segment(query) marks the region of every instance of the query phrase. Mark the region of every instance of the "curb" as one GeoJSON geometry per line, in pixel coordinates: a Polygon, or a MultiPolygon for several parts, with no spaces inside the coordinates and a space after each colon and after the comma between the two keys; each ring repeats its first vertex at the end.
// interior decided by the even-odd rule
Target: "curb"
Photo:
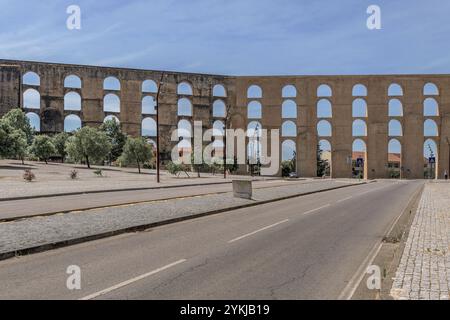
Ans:
{"type": "Polygon", "coordinates": [[[381,290],[373,291],[367,290],[363,285],[367,275],[364,275],[361,279],[351,297],[347,297],[351,300],[373,299],[380,300],[392,300],[389,294],[393,282],[392,278],[394,277],[404,249],[404,243],[410,231],[411,224],[416,213],[413,209],[417,207],[426,184],[424,184],[413,192],[402,212],[397,216],[384,233],[383,238],[378,244],[379,249],[376,255],[372,259],[369,263],[374,263],[384,267],[386,271],[386,275],[381,278],[381,290]],[[401,231],[401,237],[398,243],[394,244],[398,246],[393,253],[389,251],[388,246],[392,244],[387,240],[398,232],[401,231]],[[392,260],[387,260],[383,259],[383,256],[387,256],[386,252],[391,259],[392,260]],[[387,293],[386,290],[387,286],[389,288],[387,293]],[[398,228],[403,225],[403,228],[398,228]]]}
{"type": "MultiPolygon", "coordinates": [[[[0,218],[0,223],[4,223],[39,217],[46,217],[59,214],[64,214],[72,212],[82,211],[82,212],[86,211],[124,206],[131,205],[136,205],[162,201],[175,200],[183,198],[190,198],[202,196],[206,196],[222,194],[231,192],[233,191],[218,191],[216,192],[210,192],[198,194],[176,196],[156,199],[150,200],[142,200],[112,204],[99,205],[95,206],[80,208],[75,208],[68,210],[64,210],[52,211],[27,215],[17,216],[5,218],[0,218]]],[[[275,186],[263,186],[261,187],[254,187],[254,190],[258,190],[263,189],[272,188],[275,186]]],[[[274,187],[280,187],[279,185],[274,187]]],[[[228,183],[222,183],[224,184],[228,184],[228,183]]],[[[221,183],[217,183],[218,184],[223,184],[221,183]]]]}
{"type": "Polygon", "coordinates": [[[27,255],[60,248],[91,241],[110,237],[122,234],[142,231],[156,227],[207,216],[222,213],[228,211],[234,211],[240,209],[271,203],[318,193],[356,186],[368,184],[368,182],[361,182],[363,183],[358,183],[340,186],[319,190],[293,195],[283,197],[274,199],[264,200],[237,206],[208,211],[188,216],[175,218],[157,222],[115,230],[99,234],[66,240],[55,242],[53,243],[40,245],[33,247],[16,250],[8,252],[0,253],[0,261],[15,257],[27,255]]]}
{"type": "Polygon", "coordinates": [[[50,198],[63,196],[80,195],[86,194],[109,193],[116,192],[133,191],[150,190],[167,189],[185,187],[206,186],[210,185],[231,184],[231,180],[226,182],[215,182],[195,184],[175,185],[162,186],[152,187],[144,187],[130,188],[114,189],[98,190],[86,191],[72,192],[53,194],[49,194],[29,196],[24,196],[4,198],[0,198],[0,202],[12,201],[45,198],[50,198]]]}

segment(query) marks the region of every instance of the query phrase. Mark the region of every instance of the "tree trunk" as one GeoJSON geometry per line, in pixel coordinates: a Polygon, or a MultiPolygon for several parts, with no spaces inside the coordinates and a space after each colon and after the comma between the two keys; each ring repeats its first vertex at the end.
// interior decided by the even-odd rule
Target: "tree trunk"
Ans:
{"type": "Polygon", "coordinates": [[[139,174],[141,174],[140,162],[138,161],[137,160],[138,170],[139,174]]]}
{"type": "Polygon", "coordinates": [[[21,159],[22,165],[26,164],[24,162],[24,158],[22,156],[21,159]]]}
{"type": "Polygon", "coordinates": [[[45,164],[48,164],[46,157],[44,160],[45,164]]]}
{"type": "Polygon", "coordinates": [[[89,157],[88,156],[84,157],[86,158],[86,163],[88,168],[90,169],[91,167],[90,166],[89,157]]]}

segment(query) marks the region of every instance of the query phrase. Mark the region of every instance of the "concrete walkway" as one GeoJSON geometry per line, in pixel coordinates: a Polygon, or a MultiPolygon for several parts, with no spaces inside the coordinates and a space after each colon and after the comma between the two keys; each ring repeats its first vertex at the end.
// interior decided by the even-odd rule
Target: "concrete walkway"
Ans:
{"type": "MultiPolygon", "coordinates": [[[[14,200],[4,200],[0,201],[0,222],[10,221],[20,219],[41,215],[41,216],[76,211],[130,204],[134,204],[154,201],[169,200],[177,198],[223,193],[232,191],[232,187],[231,182],[205,185],[203,184],[195,184],[188,186],[184,185],[174,186],[171,188],[160,188],[140,190],[88,193],[69,195],[63,195],[14,200]]],[[[304,181],[272,180],[270,181],[257,181],[253,182],[253,188],[257,189],[308,183],[323,183],[319,180],[313,181],[308,180],[304,181]]]]}
{"type": "MultiPolygon", "coordinates": [[[[208,173],[202,173],[199,179],[196,173],[188,172],[190,177],[183,173],[178,177],[173,176],[165,171],[161,171],[161,183],[156,183],[156,170],[143,169],[142,174],[138,174],[136,169],[101,166],[93,166],[91,170],[82,165],[71,164],[51,163],[47,164],[28,161],[23,166],[19,161],[11,160],[0,160],[0,201],[14,200],[24,198],[61,195],[61,194],[70,195],[88,192],[99,192],[119,190],[137,190],[167,188],[183,186],[204,185],[231,183],[231,179],[240,178],[250,179],[249,177],[229,175],[228,179],[224,179],[222,174],[213,175],[208,173]],[[37,178],[32,182],[25,182],[22,176],[25,170],[31,170],[37,178]],[[71,179],[70,174],[73,170],[77,171],[77,179],[71,179]],[[98,176],[93,172],[98,169],[102,169],[102,176],[98,176]]],[[[278,177],[268,178],[262,177],[253,177],[252,180],[266,180],[281,179],[278,177]]]]}
{"type": "Polygon", "coordinates": [[[391,291],[393,299],[414,300],[449,300],[450,275],[450,183],[428,183],[425,187],[413,222],[391,291]]]}

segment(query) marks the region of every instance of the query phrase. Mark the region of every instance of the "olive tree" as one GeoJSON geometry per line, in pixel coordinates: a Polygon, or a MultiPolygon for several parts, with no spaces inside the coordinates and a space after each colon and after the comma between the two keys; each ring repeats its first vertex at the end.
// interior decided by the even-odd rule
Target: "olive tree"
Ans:
{"type": "Polygon", "coordinates": [[[122,155],[121,160],[125,165],[130,164],[136,164],[138,168],[138,172],[141,173],[141,166],[142,164],[151,160],[153,154],[152,145],[148,143],[145,139],[141,137],[137,138],[128,137],[124,146],[122,155]]]}
{"type": "Polygon", "coordinates": [[[54,146],[50,137],[46,135],[40,135],[35,137],[32,144],[30,148],[30,153],[42,160],[47,164],[47,160],[54,154],[56,153],[55,147],[54,146]]]}
{"type": "Polygon", "coordinates": [[[54,135],[52,141],[56,151],[56,154],[61,157],[61,161],[64,163],[65,158],[67,154],[65,147],[66,143],[70,136],[69,134],[65,132],[61,132],[61,133],[54,135]]]}
{"type": "Polygon", "coordinates": [[[90,127],[84,127],[76,131],[73,136],[69,138],[66,144],[66,151],[70,158],[75,161],[85,161],[89,169],[92,162],[97,162],[104,161],[111,149],[111,144],[106,133],[97,129],[90,127]]]}

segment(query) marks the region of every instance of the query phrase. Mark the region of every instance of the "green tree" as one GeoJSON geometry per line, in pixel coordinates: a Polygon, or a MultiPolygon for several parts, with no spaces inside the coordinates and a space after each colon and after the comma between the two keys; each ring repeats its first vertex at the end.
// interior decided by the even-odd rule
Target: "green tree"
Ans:
{"type": "Polygon", "coordinates": [[[121,160],[125,165],[130,164],[136,164],[138,167],[138,172],[141,173],[141,166],[142,164],[151,160],[153,153],[151,144],[147,143],[145,139],[141,137],[137,138],[128,137],[124,146],[122,155],[121,156],[121,160]]]}
{"type": "Polygon", "coordinates": [[[110,163],[118,159],[122,155],[125,144],[127,140],[127,137],[121,130],[120,124],[114,120],[108,120],[103,124],[101,125],[100,130],[104,131],[107,135],[111,145],[111,150],[108,156],[110,163]]]}
{"type": "Polygon", "coordinates": [[[28,144],[31,144],[33,140],[34,133],[34,129],[32,128],[28,118],[24,112],[20,109],[16,108],[11,110],[5,115],[4,114],[3,120],[9,124],[10,126],[16,130],[20,130],[25,134],[27,141],[28,144]]]}
{"type": "Polygon", "coordinates": [[[65,150],[66,143],[70,136],[69,134],[65,132],[61,132],[61,133],[54,135],[52,141],[56,151],[56,154],[61,157],[62,163],[64,163],[65,158],[67,155],[66,148],[65,150]]]}
{"type": "Polygon", "coordinates": [[[66,144],[66,151],[69,157],[75,161],[86,161],[87,168],[90,168],[91,162],[96,162],[103,161],[109,153],[111,149],[111,144],[108,137],[105,132],[96,129],[91,127],[84,127],[76,131],[73,136],[69,138],[66,144]]]}
{"type": "Polygon", "coordinates": [[[9,124],[9,122],[4,119],[0,119],[0,157],[9,158],[16,158],[21,159],[23,164],[27,151],[27,147],[28,147],[26,135],[22,130],[16,129],[9,124]]]}
{"type": "Polygon", "coordinates": [[[30,148],[30,152],[41,160],[44,160],[47,165],[47,159],[51,156],[56,153],[55,147],[54,146],[50,137],[46,135],[38,135],[40,136],[36,136],[30,148]]]}
{"type": "Polygon", "coordinates": [[[11,134],[10,136],[12,141],[11,150],[11,155],[16,158],[21,160],[23,165],[24,164],[24,160],[27,155],[28,144],[27,141],[26,135],[20,130],[14,130],[11,134]]]}

